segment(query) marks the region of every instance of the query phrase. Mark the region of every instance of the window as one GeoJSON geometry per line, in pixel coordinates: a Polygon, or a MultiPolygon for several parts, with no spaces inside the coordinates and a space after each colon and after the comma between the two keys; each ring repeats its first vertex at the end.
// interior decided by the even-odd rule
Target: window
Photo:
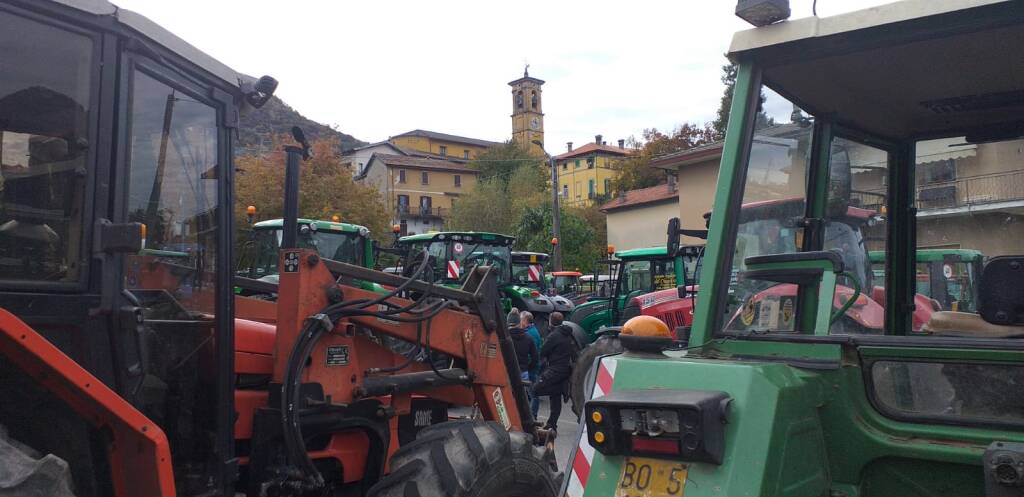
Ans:
{"type": "Polygon", "coordinates": [[[463,153],[463,158],[468,160],[469,158],[470,160],[470,151],[468,150],[464,150],[463,153]]]}
{"type": "Polygon", "coordinates": [[[568,198],[569,196],[569,189],[568,184],[563,184],[562,190],[562,194],[563,198],[568,198]]]}
{"type": "Polygon", "coordinates": [[[93,43],[89,38],[0,11],[0,46],[4,47],[3,77],[0,81],[0,194],[0,280],[67,282],[78,280],[80,275],[81,234],[86,190],[86,178],[91,174],[88,156],[92,107],[90,103],[93,43]]]}
{"type": "Polygon", "coordinates": [[[593,169],[595,165],[596,161],[596,157],[590,157],[586,159],[587,164],[587,168],[589,169],[593,169]]]}
{"type": "Polygon", "coordinates": [[[398,214],[409,214],[409,195],[397,195],[397,208],[398,214]]]}
{"type": "Polygon", "coordinates": [[[580,168],[580,160],[578,159],[576,159],[574,163],[574,168],[576,169],[580,168]]]}
{"type": "Polygon", "coordinates": [[[439,147],[439,154],[443,156],[447,156],[447,147],[443,145],[439,147]]]}
{"type": "Polygon", "coordinates": [[[432,198],[429,196],[420,196],[420,215],[428,215],[432,214],[432,198]]]}
{"type": "Polygon", "coordinates": [[[604,189],[603,193],[607,194],[611,192],[611,179],[605,179],[604,182],[604,189]]]}
{"type": "Polygon", "coordinates": [[[594,179],[589,179],[588,182],[588,198],[594,198],[596,194],[596,183],[594,179]]]}
{"type": "Polygon", "coordinates": [[[456,188],[461,187],[461,175],[456,174],[455,176],[454,174],[454,185],[456,188]]]}
{"type": "Polygon", "coordinates": [[[421,184],[425,185],[429,184],[429,177],[428,172],[422,172],[421,175],[421,184]]]}
{"type": "Polygon", "coordinates": [[[582,191],[581,182],[576,182],[574,186],[574,192],[577,199],[581,198],[582,191]]]}
{"type": "MultiPolygon", "coordinates": [[[[147,227],[146,248],[167,253],[163,257],[171,259],[179,277],[175,281],[178,288],[165,288],[171,295],[180,296],[178,302],[190,310],[212,313],[215,299],[200,296],[214,292],[213,276],[217,268],[217,240],[218,184],[216,171],[218,160],[218,130],[215,109],[184,93],[138,71],[133,74],[130,138],[127,211],[129,221],[145,223],[147,227]]],[[[139,265],[139,260],[125,259],[126,288],[156,289],[150,284],[155,278],[139,274],[160,265],[139,265]]]]}
{"type": "Polygon", "coordinates": [[[566,161],[565,163],[564,161],[561,165],[563,171],[567,171],[568,162],[566,161]]]}
{"type": "Polygon", "coordinates": [[[406,183],[406,171],[404,170],[399,170],[398,173],[399,179],[398,177],[398,182],[401,183],[406,183]]]}

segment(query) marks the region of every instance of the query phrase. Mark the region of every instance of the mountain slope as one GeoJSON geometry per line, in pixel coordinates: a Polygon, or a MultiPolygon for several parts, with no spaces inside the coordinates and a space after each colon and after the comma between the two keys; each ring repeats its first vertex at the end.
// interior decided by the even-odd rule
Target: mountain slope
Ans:
{"type": "Polygon", "coordinates": [[[305,117],[277,97],[273,97],[262,108],[250,111],[241,117],[240,128],[240,142],[235,154],[242,155],[251,155],[265,152],[271,141],[271,137],[275,134],[289,134],[292,126],[300,126],[310,141],[322,138],[334,138],[340,141],[339,151],[366,144],[352,136],[311,120],[305,117]]]}

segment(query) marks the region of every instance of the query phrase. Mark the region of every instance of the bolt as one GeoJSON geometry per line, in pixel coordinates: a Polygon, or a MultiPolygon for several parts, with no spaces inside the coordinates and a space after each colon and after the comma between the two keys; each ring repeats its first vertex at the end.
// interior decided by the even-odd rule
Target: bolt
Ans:
{"type": "Polygon", "coordinates": [[[308,256],[307,261],[308,265],[311,267],[315,266],[319,261],[319,257],[315,254],[312,254],[308,256]]]}
{"type": "Polygon", "coordinates": [[[1010,269],[1013,270],[1019,270],[1021,267],[1021,263],[1018,261],[1011,261],[1009,265],[1010,269]]]}
{"type": "Polygon", "coordinates": [[[331,287],[326,290],[326,295],[328,299],[331,303],[338,303],[342,301],[344,297],[343,291],[337,287],[331,287]]]}

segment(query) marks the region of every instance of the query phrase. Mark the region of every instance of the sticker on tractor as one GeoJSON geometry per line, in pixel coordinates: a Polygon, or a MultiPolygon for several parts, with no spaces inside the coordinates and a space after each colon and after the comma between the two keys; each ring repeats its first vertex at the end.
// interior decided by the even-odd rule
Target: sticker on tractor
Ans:
{"type": "Polygon", "coordinates": [[[529,265],[528,268],[528,273],[529,281],[533,282],[537,282],[541,281],[542,266],[538,265],[529,265]]]}
{"type": "Polygon", "coordinates": [[[481,343],[480,348],[480,355],[486,358],[495,358],[497,355],[497,344],[491,343],[481,343]]]}
{"type": "Polygon", "coordinates": [[[460,269],[458,261],[447,261],[447,279],[458,279],[460,276],[460,269]]]}
{"type": "Polygon", "coordinates": [[[453,247],[454,252],[458,254],[460,254],[464,251],[464,247],[462,243],[455,243],[453,247]]]}
{"type": "Polygon", "coordinates": [[[943,267],[943,275],[944,275],[946,279],[951,279],[953,275],[953,269],[951,265],[949,264],[944,264],[943,267]]]}
{"type": "Polygon", "coordinates": [[[779,309],[781,304],[777,299],[771,298],[760,301],[758,316],[758,322],[757,329],[762,330],[778,330],[779,319],[780,315],[779,309]]]}
{"type": "Polygon", "coordinates": [[[284,272],[288,273],[292,273],[297,272],[299,264],[299,252],[286,252],[284,260],[284,272]]]}
{"type": "Polygon", "coordinates": [[[329,367],[346,366],[350,363],[349,348],[347,345],[337,345],[335,346],[328,346],[326,349],[326,366],[329,367]]]}
{"type": "MultiPolygon", "coordinates": [[[[591,468],[596,451],[589,443],[586,424],[584,422],[572,460],[568,463],[569,473],[563,484],[564,493],[560,494],[569,497],[583,497],[586,486],[591,472],[591,468]]],[[[597,398],[606,395],[612,391],[617,364],[615,357],[605,357],[600,359],[590,399],[597,398]]],[[[645,495],[642,493],[634,495],[645,495]]]]}
{"type": "Polygon", "coordinates": [[[745,327],[748,327],[752,325],[755,317],[755,312],[754,303],[752,299],[744,305],[743,310],[740,317],[742,322],[745,327]]]}
{"type": "Polygon", "coordinates": [[[794,298],[786,297],[782,299],[781,314],[781,330],[786,331],[790,331],[794,329],[794,319],[795,313],[794,298]]]}
{"type": "Polygon", "coordinates": [[[500,421],[507,431],[511,429],[511,423],[503,398],[502,392],[500,387],[496,387],[492,394],[492,395],[500,421]]]}

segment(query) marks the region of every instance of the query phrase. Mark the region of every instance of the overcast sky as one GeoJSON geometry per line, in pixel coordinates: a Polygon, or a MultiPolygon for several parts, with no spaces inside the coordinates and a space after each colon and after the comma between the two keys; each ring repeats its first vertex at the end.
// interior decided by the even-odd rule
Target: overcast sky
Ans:
{"type": "MultiPolygon", "coordinates": [[[[540,2],[267,0],[112,0],[120,6],[141,13],[239,71],[255,76],[270,74],[281,82],[276,94],[306,116],[372,143],[417,128],[498,141],[508,140],[511,134],[511,92],[506,83],[522,75],[524,63],[530,63],[530,75],[544,80],[545,141],[549,152],[562,153],[568,140],[579,146],[601,133],[609,144],[632,135],[639,138],[644,128],[669,129],[680,123],[713,121],[722,92],[721,67],[732,33],[750,26],[734,16],[734,0],[617,1],[554,1],[540,2]]],[[[884,0],[818,0],[818,15],[825,16],[889,2],[884,0]]],[[[811,0],[791,0],[794,19],[811,15],[811,0]]],[[[771,102],[768,109],[781,117],[789,115],[787,104],[771,102]]]]}

